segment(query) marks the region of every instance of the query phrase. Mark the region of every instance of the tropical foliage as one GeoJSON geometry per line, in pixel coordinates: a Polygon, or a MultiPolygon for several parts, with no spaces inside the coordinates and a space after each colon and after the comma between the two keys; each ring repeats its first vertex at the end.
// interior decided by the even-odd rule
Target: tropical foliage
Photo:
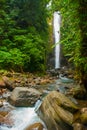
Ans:
{"type": "MultiPolygon", "coordinates": [[[[48,15],[52,16],[51,13],[55,11],[60,11],[62,19],[61,26],[61,42],[63,46],[63,52],[69,61],[69,62],[73,63],[73,65],[75,69],[76,75],[82,82],[86,87],[87,85],[87,31],[87,0],[52,0],[52,10],[48,13],[49,10],[47,10],[47,5],[50,0],[0,0],[0,69],[4,68],[5,69],[12,69],[18,71],[22,70],[27,71],[44,71],[46,67],[46,58],[48,53],[49,47],[49,41],[52,41],[52,38],[49,39],[48,25],[47,21],[48,15]]],[[[51,29],[50,32],[51,34],[51,29]]]]}
{"type": "Polygon", "coordinates": [[[67,58],[68,56],[69,61],[72,62],[76,71],[76,76],[80,78],[78,79],[81,79],[85,86],[87,87],[87,31],[86,33],[87,27],[87,1],[85,0],[53,0],[52,7],[53,11],[60,11],[61,13],[62,20],[61,27],[61,43],[63,44],[63,48],[64,54],[67,58]]]}
{"type": "Polygon", "coordinates": [[[44,71],[45,69],[46,58],[48,39],[48,28],[47,19],[48,15],[47,14],[47,10],[46,6],[48,2],[48,0],[5,0],[0,0],[0,69],[4,68],[5,69],[12,69],[18,71],[22,70],[29,71],[44,71]]]}

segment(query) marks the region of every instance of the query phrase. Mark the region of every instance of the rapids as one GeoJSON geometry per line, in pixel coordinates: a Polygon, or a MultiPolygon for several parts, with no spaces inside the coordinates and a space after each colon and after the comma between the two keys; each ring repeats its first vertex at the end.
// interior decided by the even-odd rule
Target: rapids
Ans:
{"type": "Polygon", "coordinates": [[[10,125],[11,126],[7,125],[4,125],[4,124],[0,126],[0,130],[25,130],[26,127],[37,122],[41,122],[44,126],[45,128],[45,125],[42,121],[37,115],[35,112],[35,107],[17,107],[19,108],[15,107],[15,109],[10,112],[9,113],[6,118],[11,120],[12,124],[12,126],[10,125]]]}

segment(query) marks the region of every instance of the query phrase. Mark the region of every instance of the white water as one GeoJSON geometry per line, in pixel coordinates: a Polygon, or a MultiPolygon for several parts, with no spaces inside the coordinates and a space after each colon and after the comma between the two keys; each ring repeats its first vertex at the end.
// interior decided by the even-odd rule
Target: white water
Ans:
{"type": "Polygon", "coordinates": [[[54,33],[55,47],[55,69],[60,68],[60,43],[59,45],[60,37],[60,29],[61,19],[60,12],[58,11],[56,12],[54,12],[54,17],[53,26],[54,30],[53,28],[54,32],[54,33]]]}
{"type": "Polygon", "coordinates": [[[40,122],[45,126],[41,119],[39,118],[35,112],[35,107],[28,107],[24,108],[22,107],[18,107],[20,108],[15,108],[15,110],[12,110],[7,116],[9,117],[6,119],[9,119],[13,122],[12,127],[6,126],[7,125],[2,125],[0,126],[0,130],[25,130],[26,127],[36,122],[40,122]]]}

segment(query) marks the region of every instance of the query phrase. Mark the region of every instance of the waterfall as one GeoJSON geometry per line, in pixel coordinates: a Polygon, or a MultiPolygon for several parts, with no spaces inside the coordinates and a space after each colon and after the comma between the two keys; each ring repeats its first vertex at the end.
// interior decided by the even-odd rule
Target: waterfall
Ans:
{"type": "Polygon", "coordinates": [[[58,11],[54,12],[53,25],[54,30],[53,28],[54,32],[54,33],[55,47],[55,69],[60,68],[60,43],[59,45],[60,37],[60,30],[61,18],[60,13],[61,12],[58,11]]]}

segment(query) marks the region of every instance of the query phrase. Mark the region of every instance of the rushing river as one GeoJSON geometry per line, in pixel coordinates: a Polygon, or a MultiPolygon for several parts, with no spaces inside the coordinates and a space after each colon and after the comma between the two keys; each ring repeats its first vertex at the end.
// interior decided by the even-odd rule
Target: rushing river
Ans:
{"type": "Polygon", "coordinates": [[[8,113],[10,114],[6,115],[9,117],[6,119],[10,119],[11,123],[12,121],[12,126],[10,125],[11,126],[5,125],[4,124],[0,126],[0,130],[25,130],[26,127],[37,122],[41,122],[44,126],[45,127],[44,123],[42,121],[38,116],[35,111],[35,107],[25,107],[27,108],[23,107],[17,107],[19,108],[16,107],[15,109],[8,113]]]}

